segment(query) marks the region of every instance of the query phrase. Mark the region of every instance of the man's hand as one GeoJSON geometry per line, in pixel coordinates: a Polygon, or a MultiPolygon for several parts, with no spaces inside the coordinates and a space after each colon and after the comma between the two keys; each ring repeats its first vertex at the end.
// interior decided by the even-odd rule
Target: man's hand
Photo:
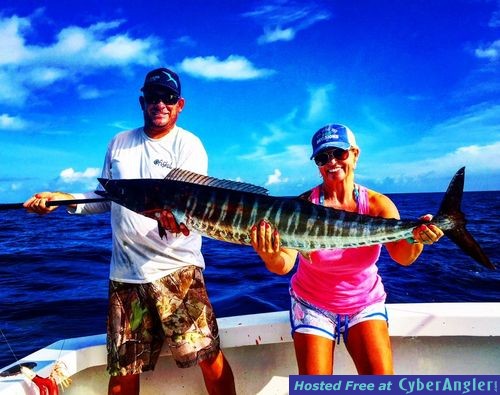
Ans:
{"type": "Polygon", "coordinates": [[[74,196],[68,193],[60,192],[41,192],[36,194],[32,197],[27,200],[23,205],[28,211],[33,212],[39,214],[46,214],[58,208],[60,206],[46,206],[46,202],[56,200],[69,200],[74,199],[74,196]]]}
{"type": "Polygon", "coordinates": [[[178,224],[174,216],[170,210],[160,209],[162,210],[151,210],[141,213],[150,218],[154,219],[158,221],[159,231],[160,237],[166,236],[165,230],[173,234],[182,234],[187,237],[190,233],[189,229],[182,223],[178,224]]]}

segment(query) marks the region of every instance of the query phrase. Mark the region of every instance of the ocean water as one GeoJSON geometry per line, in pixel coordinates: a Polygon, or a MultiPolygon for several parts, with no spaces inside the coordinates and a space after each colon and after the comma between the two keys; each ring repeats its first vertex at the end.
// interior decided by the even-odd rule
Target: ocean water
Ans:
{"type": "MultiPolygon", "coordinates": [[[[0,211],[0,367],[8,365],[36,350],[60,339],[105,333],[107,290],[111,237],[108,214],[85,216],[73,216],[60,209],[46,216],[40,216],[20,210],[0,211]]],[[[468,217],[468,228],[499,270],[491,271],[477,264],[445,237],[437,244],[426,248],[419,260],[409,267],[403,267],[391,261],[384,249],[378,266],[386,288],[389,303],[440,302],[500,302],[500,254],[498,248],[500,196],[498,192],[469,192],[464,194],[462,209],[468,217]]],[[[252,248],[204,239],[203,250],[206,261],[205,277],[209,294],[218,317],[284,310],[288,309],[288,282],[293,272],[285,276],[278,276],[268,272],[252,248]]],[[[434,213],[439,206],[443,193],[397,194],[390,195],[397,205],[402,218],[415,218],[426,213],[434,213]]]]}

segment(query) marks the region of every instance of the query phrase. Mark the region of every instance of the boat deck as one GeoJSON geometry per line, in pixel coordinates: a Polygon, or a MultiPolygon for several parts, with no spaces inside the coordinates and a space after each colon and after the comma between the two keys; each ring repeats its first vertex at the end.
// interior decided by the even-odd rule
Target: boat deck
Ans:
{"type": "MultiPolygon", "coordinates": [[[[472,375],[491,374],[500,375],[500,303],[427,303],[423,304],[393,304],[387,306],[390,319],[389,331],[391,336],[396,374],[445,374],[449,375],[466,374],[472,375]]],[[[288,312],[269,313],[220,318],[219,323],[222,347],[234,371],[238,392],[242,394],[288,394],[288,376],[297,372],[288,316],[288,312]]],[[[61,340],[22,359],[21,363],[33,362],[37,364],[35,371],[42,377],[48,376],[57,357],[65,364],[72,377],[73,384],[63,392],[67,395],[79,394],[83,395],[102,394],[106,392],[108,377],[105,367],[106,360],[105,334],[61,340]]],[[[158,394],[158,388],[175,388],[175,394],[205,394],[201,373],[198,368],[178,369],[167,351],[163,353],[155,371],[144,373],[141,380],[141,395],[158,394]]],[[[0,378],[0,395],[35,394],[33,384],[21,375],[0,378]]],[[[335,374],[357,374],[342,342],[335,350],[335,374]]]]}

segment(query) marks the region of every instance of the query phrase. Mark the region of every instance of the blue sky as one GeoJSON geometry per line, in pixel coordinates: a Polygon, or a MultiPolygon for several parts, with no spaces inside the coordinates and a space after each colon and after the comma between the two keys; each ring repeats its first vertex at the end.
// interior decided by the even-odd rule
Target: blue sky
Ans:
{"type": "Polygon", "coordinates": [[[296,195],[320,182],[318,170],[310,160],[310,138],[317,129],[329,122],[348,124],[355,133],[362,151],[356,177],[358,182],[385,193],[402,192],[444,191],[455,170],[466,165],[466,190],[500,190],[500,6],[498,0],[282,1],[192,1],[173,2],[75,1],[67,2],[2,0],[0,16],[0,202],[23,201],[33,193],[43,190],[83,191],[95,188],[108,141],[118,132],[143,125],[138,99],[145,72],[160,66],[172,67],[181,77],[186,105],[178,124],[200,136],[209,154],[209,173],[217,177],[244,181],[267,187],[275,195],[296,195]]]}

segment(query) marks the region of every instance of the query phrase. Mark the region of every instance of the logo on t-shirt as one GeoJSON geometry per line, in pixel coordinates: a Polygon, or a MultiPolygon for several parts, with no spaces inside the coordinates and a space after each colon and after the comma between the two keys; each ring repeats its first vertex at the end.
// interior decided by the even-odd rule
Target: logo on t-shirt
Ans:
{"type": "Polygon", "coordinates": [[[162,159],[155,159],[153,163],[154,165],[159,166],[163,168],[167,167],[170,168],[171,168],[171,164],[166,161],[162,159]]]}

